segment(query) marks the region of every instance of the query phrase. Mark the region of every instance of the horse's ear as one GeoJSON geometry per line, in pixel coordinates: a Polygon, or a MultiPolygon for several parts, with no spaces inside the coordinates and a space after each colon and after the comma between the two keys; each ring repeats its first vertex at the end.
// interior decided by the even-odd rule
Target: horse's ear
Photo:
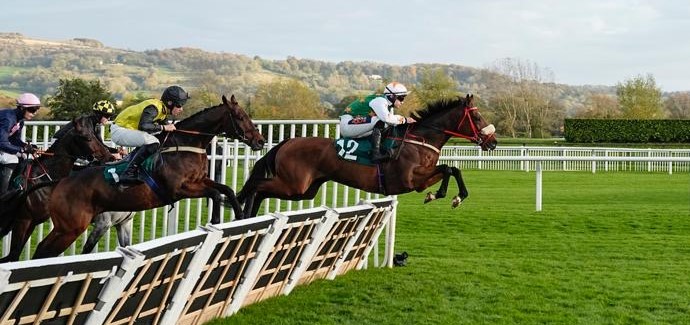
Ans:
{"type": "Polygon", "coordinates": [[[467,93],[465,100],[466,104],[469,106],[473,106],[474,95],[471,93],[467,93]]]}
{"type": "Polygon", "coordinates": [[[235,96],[234,95],[233,93],[231,96],[231,103],[235,105],[239,104],[238,103],[236,100],[235,96]]]}
{"type": "Polygon", "coordinates": [[[80,117],[76,117],[71,120],[71,121],[74,128],[78,133],[81,133],[83,128],[83,126],[81,122],[81,118],[80,117]]]}
{"type": "Polygon", "coordinates": [[[225,105],[229,104],[227,103],[227,99],[225,95],[223,93],[222,97],[222,101],[224,105],[225,105]]]}

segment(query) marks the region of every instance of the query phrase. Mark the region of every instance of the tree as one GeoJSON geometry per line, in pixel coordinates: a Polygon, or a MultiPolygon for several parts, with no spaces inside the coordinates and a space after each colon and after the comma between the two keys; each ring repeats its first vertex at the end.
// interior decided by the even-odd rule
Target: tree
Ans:
{"type": "Polygon", "coordinates": [[[558,131],[554,126],[559,125],[554,120],[560,120],[562,108],[556,104],[556,97],[555,90],[547,84],[552,82],[554,77],[552,72],[548,69],[542,69],[535,63],[510,58],[506,58],[496,62],[489,70],[499,75],[498,78],[504,79],[504,87],[496,91],[489,103],[496,115],[499,132],[514,137],[521,135],[529,138],[536,137],[543,137],[558,131]]]}
{"type": "Polygon", "coordinates": [[[690,92],[680,92],[671,94],[665,101],[665,108],[668,118],[677,119],[690,119],[690,92]]]}
{"type": "Polygon", "coordinates": [[[450,77],[443,69],[438,68],[423,71],[418,86],[414,87],[413,93],[420,102],[427,105],[442,99],[448,99],[455,98],[460,95],[458,91],[458,83],[450,77]]]}
{"type": "Polygon", "coordinates": [[[661,90],[656,85],[654,77],[650,74],[643,77],[640,75],[617,84],[617,88],[616,92],[622,113],[622,117],[632,119],[658,119],[663,117],[661,94],[661,90]]]}
{"type": "Polygon", "coordinates": [[[251,103],[251,110],[253,118],[262,119],[322,119],[326,117],[326,113],[317,93],[308,87],[303,82],[293,79],[279,79],[259,86],[251,103]]]}
{"type": "Polygon", "coordinates": [[[587,105],[585,109],[577,114],[576,117],[591,118],[615,118],[621,116],[621,114],[617,100],[613,95],[601,94],[593,94],[588,97],[587,101],[587,105]]]}
{"type": "Polygon", "coordinates": [[[115,102],[110,92],[97,80],[88,81],[78,78],[72,79],[60,79],[56,93],[47,99],[47,106],[51,108],[51,114],[54,119],[63,120],[69,120],[80,115],[90,112],[93,104],[100,100],[109,100],[114,103],[115,102]]]}

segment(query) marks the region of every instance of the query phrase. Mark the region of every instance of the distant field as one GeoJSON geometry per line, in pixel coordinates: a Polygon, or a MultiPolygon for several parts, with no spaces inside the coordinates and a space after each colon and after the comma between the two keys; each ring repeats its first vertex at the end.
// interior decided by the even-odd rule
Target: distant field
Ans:
{"type": "Polygon", "coordinates": [[[210,324],[605,324],[690,324],[690,283],[687,278],[690,264],[690,175],[682,174],[548,172],[544,174],[543,212],[534,212],[534,172],[464,171],[464,176],[470,191],[470,197],[458,210],[451,210],[449,199],[444,199],[423,206],[423,194],[411,193],[399,197],[396,252],[407,251],[410,255],[407,267],[350,272],[334,281],[320,281],[296,289],[293,293],[244,308],[236,315],[210,324]]]}

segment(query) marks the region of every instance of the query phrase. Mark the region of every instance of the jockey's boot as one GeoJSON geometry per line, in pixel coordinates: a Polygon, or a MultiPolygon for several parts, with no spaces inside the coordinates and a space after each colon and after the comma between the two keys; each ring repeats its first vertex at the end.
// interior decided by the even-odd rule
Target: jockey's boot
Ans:
{"type": "Polygon", "coordinates": [[[12,175],[16,164],[8,164],[6,165],[0,165],[0,196],[6,192],[8,191],[12,175]]]}
{"type": "Polygon", "coordinates": [[[138,183],[142,182],[138,177],[140,165],[149,157],[158,150],[159,144],[157,143],[151,143],[153,144],[148,144],[141,147],[136,151],[134,157],[132,157],[126,170],[122,174],[119,183],[131,184],[132,183],[138,183]]]}
{"type": "Polygon", "coordinates": [[[381,162],[386,160],[390,158],[390,152],[381,153],[381,147],[382,135],[383,131],[381,128],[375,127],[372,131],[371,137],[370,139],[372,147],[371,152],[371,160],[374,162],[381,162]]]}

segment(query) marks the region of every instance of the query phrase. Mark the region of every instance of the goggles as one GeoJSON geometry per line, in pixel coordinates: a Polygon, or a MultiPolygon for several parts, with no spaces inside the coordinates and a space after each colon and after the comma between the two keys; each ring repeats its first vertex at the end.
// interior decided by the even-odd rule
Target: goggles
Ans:
{"type": "Polygon", "coordinates": [[[25,110],[31,113],[35,113],[34,114],[40,109],[40,106],[31,106],[27,107],[24,107],[25,110]]]}

